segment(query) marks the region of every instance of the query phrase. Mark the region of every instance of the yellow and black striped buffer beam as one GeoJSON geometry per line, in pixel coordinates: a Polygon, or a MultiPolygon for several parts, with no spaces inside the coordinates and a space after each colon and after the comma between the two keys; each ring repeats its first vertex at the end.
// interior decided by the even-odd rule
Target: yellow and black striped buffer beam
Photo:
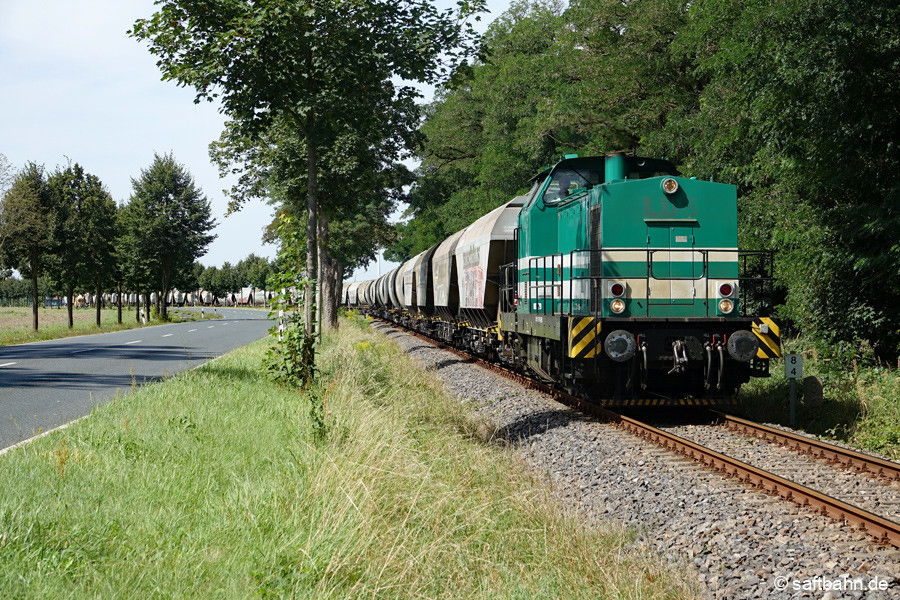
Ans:
{"type": "Polygon", "coordinates": [[[723,398],[625,398],[612,400],[600,401],[603,406],[630,407],[657,406],[728,406],[739,404],[738,400],[723,398]]]}
{"type": "Polygon", "coordinates": [[[600,350],[599,343],[600,339],[601,323],[599,320],[591,317],[569,317],[569,332],[568,341],[570,358],[593,358],[597,356],[600,350]]]}
{"type": "Polygon", "coordinates": [[[759,338],[759,349],[757,354],[757,358],[767,359],[778,358],[782,356],[780,336],[780,330],[778,326],[772,319],[765,317],[761,317],[753,319],[752,326],[753,333],[759,338]]]}

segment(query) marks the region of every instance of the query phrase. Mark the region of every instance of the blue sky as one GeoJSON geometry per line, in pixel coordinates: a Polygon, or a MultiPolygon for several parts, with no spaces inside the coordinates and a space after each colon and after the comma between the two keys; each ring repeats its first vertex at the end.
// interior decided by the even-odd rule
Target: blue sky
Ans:
{"type": "MultiPolygon", "coordinates": [[[[225,218],[227,202],[222,190],[230,185],[219,178],[217,170],[209,161],[207,145],[219,137],[224,121],[214,104],[193,104],[194,92],[162,80],[154,58],[144,46],[126,35],[135,19],[149,16],[154,11],[153,0],[0,0],[0,150],[17,169],[30,160],[45,165],[49,171],[72,160],[100,178],[118,203],[129,198],[132,179],[151,163],[154,152],[172,152],[177,160],[186,166],[211,202],[217,223],[217,237],[200,263],[217,266],[226,261],[234,263],[252,253],[272,257],[276,248],[261,245],[261,233],[271,218],[271,208],[260,201],[246,206],[238,213],[225,218]]],[[[484,24],[507,8],[509,0],[490,0],[493,14],[483,17],[484,24]]]]}

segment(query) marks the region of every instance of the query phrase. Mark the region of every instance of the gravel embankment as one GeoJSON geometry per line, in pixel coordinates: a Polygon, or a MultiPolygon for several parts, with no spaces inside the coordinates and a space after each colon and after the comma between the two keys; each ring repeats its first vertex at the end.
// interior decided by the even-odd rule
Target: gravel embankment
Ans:
{"type": "Polygon", "coordinates": [[[585,519],[620,522],[639,532],[638,542],[649,544],[670,561],[695,570],[700,589],[711,599],[771,598],[862,598],[873,600],[900,598],[900,551],[875,545],[867,538],[805,508],[768,496],[609,426],[586,417],[540,393],[525,388],[399,330],[377,324],[382,331],[444,381],[449,391],[495,425],[498,435],[514,446],[526,464],[549,476],[562,502],[574,507],[585,519]],[[868,590],[878,584],[890,586],[885,590],[868,590]],[[850,591],[853,586],[863,586],[868,589],[850,591]],[[845,591],[831,589],[843,585],[845,591]]]}
{"type": "Polygon", "coordinates": [[[826,494],[832,497],[862,508],[892,521],[900,522],[900,482],[886,480],[853,472],[847,469],[797,452],[788,448],[755,438],[742,435],[719,426],[705,425],[658,426],[669,432],[752,465],[826,494]]]}

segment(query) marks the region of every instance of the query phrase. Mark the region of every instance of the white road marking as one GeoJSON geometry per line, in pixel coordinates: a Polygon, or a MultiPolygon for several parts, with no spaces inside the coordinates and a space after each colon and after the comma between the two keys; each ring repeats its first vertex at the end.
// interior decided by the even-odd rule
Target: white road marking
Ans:
{"type": "Polygon", "coordinates": [[[167,334],[162,336],[163,338],[172,336],[173,335],[175,334],[167,334]]]}
{"type": "Polygon", "coordinates": [[[212,325],[210,326],[207,327],[209,328],[213,328],[216,326],[212,325]]]}
{"type": "Polygon", "coordinates": [[[0,366],[1,367],[2,367],[10,366],[18,363],[14,362],[9,362],[1,365],[0,366]]]}
{"type": "Polygon", "coordinates": [[[125,345],[136,344],[136,343],[140,343],[143,341],[141,340],[136,340],[134,341],[133,341],[125,343],[125,345]]]}
{"type": "Polygon", "coordinates": [[[198,330],[196,329],[192,329],[187,332],[194,332],[198,330]]]}

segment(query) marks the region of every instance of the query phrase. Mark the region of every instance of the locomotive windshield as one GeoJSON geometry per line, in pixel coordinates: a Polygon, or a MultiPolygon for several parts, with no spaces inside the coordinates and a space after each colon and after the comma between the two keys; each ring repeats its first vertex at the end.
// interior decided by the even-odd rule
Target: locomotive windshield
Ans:
{"type": "Polygon", "coordinates": [[[564,199],[573,191],[580,188],[590,188],[602,182],[602,172],[595,169],[587,168],[578,169],[570,168],[563,168],[555,171],[549,184],[543,196],[543,200],[545,204],[551,204],[564,199]]]}

